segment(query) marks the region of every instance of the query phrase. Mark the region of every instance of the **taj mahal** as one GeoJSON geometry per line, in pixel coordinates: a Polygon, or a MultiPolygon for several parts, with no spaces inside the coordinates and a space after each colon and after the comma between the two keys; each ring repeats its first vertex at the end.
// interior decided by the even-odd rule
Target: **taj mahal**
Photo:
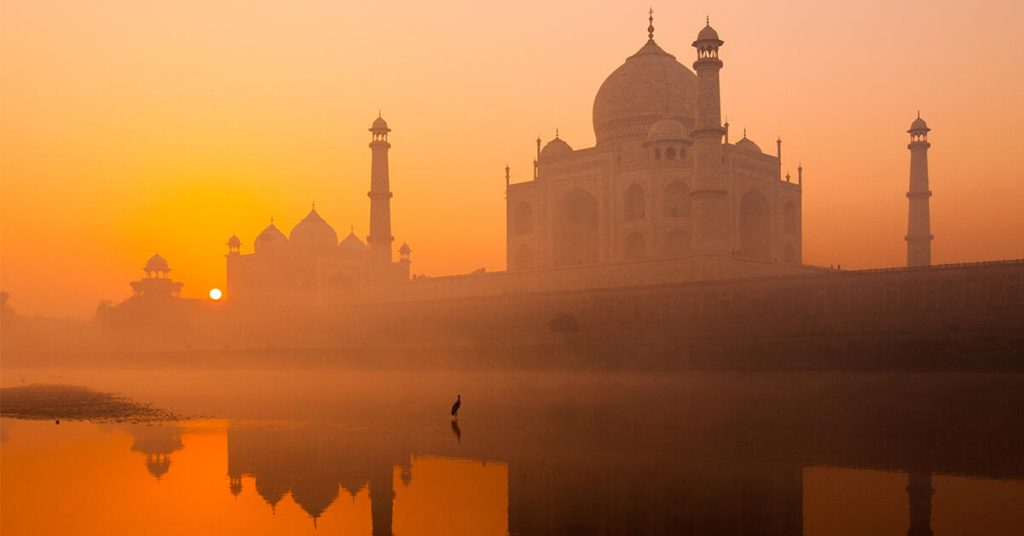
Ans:
{"type": "MultiPolygon", "coordinates": [[[[802,209],[803,165],[796,165],[796,177],[783,172],[782,139],[776,139],[773,155],[745,135],[731,142],[728,121],[722,122],[719,74],[724,65],[719,53],[725,42],[707,20],[692,43],[696,53],[691,69],[656,43],[652,13],[645,42],[602,82],[593,101],[594,146],[575,148],[558,134],[546,143],[536,139],[536,157],[529,180],[513,181],[509,167],[505,168],[507,266],[505,271],[410,279],[411,247],[403,242],[396,250],[391,227],[390,126],[380,114],[370,125],[369,234],[363,239],[352,229],[343,239],[315,208],[286,234],[273,221],[253,239],[253,252],[243,252],[242,239],[232,235],[227,242],[227,301],[246,310],[337,309],[357,304],[381,304],[675,284],[824,273],[830,269],[802,263],[802,209]]],[[[927,124],[918,116],[910,127],[911,171],[907,243],[909,266],[930,266],[931,246],[927,157],[927,124]]],[[[180,284],[158,281],[164,287],[180,291],[180,284]]],[[[137,294],[147,281],[133,283],[137,294]]]]}
{"type": "Polygon", "coordinates": [[[994,358],[1019,348],[1024,316],[1024,260],[932,265],[929,158],[931,128],[920,115],[909,116],[908,141],[909,167],[893,171],[893,180],[907,185],[906,235],[906,265],[901,267],[849,270],[805,263],[803,236],[804,167],[785,164],[782,139],[769,150],[723,121],[720,84],[725,39],[707,22],[694,33],[692,63],[658,46],[652,17],[637,49],[597,87],[592,110],[595,145],[581,148],[557,133],[547,142],[537,139],[534,166],[520,177],[504,166],[506,269],[412,278],[412,247],[398,239],[404,230],[392,228],[391,200],[403,190],[393,193],[389,166],[392,126],[380,114],[369,122],[369,220],[366,234],[340,233],[313,206],[300,222],[271,222],[254,238],[231,236],[226,243],[226,289],[209,300],[183,298],[166,259],[158,255],[145,264],[145,277],[131,283],[134,295],[119,305],[96,311],[112,325],[151,327],[160,337],[139,330],[138,344],[150,347],[294,349],[324,349],[359,360],[367,356],[452,366],[459,355],[513,365],[558,358],[570,363],[667,366],[760,362],[793,366],[794,362],[863,367],[867,355],[881,367],[907,359],[907,348],[917,348],[927,357],[941,350],[953,364],[975,344],[990,344],[994,358]]]}
{"type": "Polygon", "coordinates": [[[782,174],[780,139],[776,155],[770,155],[745,136],[730,144],[728,124],[721,121],[719,75],[723,65],[718,53],[724,42],[708,23],[692,42],[698,53],[693,72],[655,42],[652,16],[646,43],[603,82],[592,105],[596,146],[576,149],[557,136],[542,147],[539,138],[532,180],[508,185],[508,254],[510,270],[625,261],[702,254],[727,254],[798,265],[801,260],[801,170],[795,182],[782,174]]]}

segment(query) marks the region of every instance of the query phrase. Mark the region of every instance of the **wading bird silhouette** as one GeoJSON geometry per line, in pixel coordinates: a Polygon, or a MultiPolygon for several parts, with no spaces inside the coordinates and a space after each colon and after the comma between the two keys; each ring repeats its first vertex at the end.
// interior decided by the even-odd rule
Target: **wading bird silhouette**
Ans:
{"type": "Polygon", "coordinates": [[[457,399],[453,405],[451,409],[451,415],[455,417],[457,417],[458,412],[461,406],[461,394],[459,394],[458,396],[457,394],[457,399]]]}

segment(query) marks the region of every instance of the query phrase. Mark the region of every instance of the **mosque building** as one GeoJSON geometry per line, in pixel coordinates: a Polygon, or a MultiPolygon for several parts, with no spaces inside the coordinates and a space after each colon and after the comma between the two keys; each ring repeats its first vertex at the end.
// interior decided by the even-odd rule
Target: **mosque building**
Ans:
{"type": "Polygon", "coordinates": [[[576,149],[558,135],[542,147],[539,138],[532,180],[512,184],[506,168],[507,200],[507,251],[509,271],[703,255],[724,255],[799,265],[802,258],[801,207],[802,166],[794,182],[782,169],[780,138],[775,155],[767,154],[745,134],[736,143],[729,143],[729,125],[721,121],[719,73],[723,65],[718,53],[724,42],[708,23],[693,42],[698,55],[691,70],[655,43],[652,15],[646,43],[607,78],[598,91],[592,107],[596,146],[576,149]]]}
{"type": "Polygon", "coordinates": [[[357,298],[366,286],[406,281],[409,277],[411,248],[406,244],[400,245],[397,263],[393,256],[393,237],[391,233],[390,202],[392,195],[389,184],[388,153],[391,145],[387,139],[391,130],[380,115],[369,129],[372,135],[370,146],[372,153],[370,200],[370,232],[365,243],[352,230],[340,243],[336,232],[319,214],[314,205],[306,217],[293,227],[287,237],[273,221],[254,239],[254,253],[241,254],[241,239],[232,235],[227,243],[227,294],[233,302],[254,305],[301,305],[349,302],[357,298]]]}

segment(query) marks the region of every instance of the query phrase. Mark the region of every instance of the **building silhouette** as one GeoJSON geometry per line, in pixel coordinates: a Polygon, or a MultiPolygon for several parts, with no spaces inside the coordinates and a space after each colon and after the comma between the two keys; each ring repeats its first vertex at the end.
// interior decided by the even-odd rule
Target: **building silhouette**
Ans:
{"type": "Polygon", "coordinates": [[[184,283],[172,281],[169,276],[171,270],[166,260],[158,253],[148,259],[143,269],[145,276],[141,279],[130,283],[134,297],[150,300],[158,300],[179,296],[184,283]]]}
{"type": "Polygon", "coordinates": [[[406,244],[401,244],[399,261],[393,261],[391,226],[388,154],[391,145],[388,139],[391,129],[380,115],[369,129],[372,135],[370,146],[372,154],[370,200],[370,232],[365,243],[353,230],[340,243],[335,229],[319,215],[314,204],[307,216],[292,228],[287,237],[273,221],[254,240],[252,253],[242,254],[242,241],[236,236],[231,236],[227,244],[227,294],[233,302],[257,305],[301,305],[349,302],[358,299],[366,286],[406,281],[409,277],[411,248],[406,244]]]}
{"type": "Polygon", "coordinates": [[[775,155],[766,154],[748,136],[729,144],[728,123],[722,124],[719,85],[719,49],[724,43],[708,23],[693,42],[697,55],[693,72],[655,42],[652,16],[646,43],[605,79],[594,100],[593,117],[596,146],[575,149],[558,135],[542,147],[539,138],[532,179],[507,186],[508,269],[518,270],[709,254],[740,256],[796,264],[801,262],[801,184],[782,174],[780,138],[775,155]]]}

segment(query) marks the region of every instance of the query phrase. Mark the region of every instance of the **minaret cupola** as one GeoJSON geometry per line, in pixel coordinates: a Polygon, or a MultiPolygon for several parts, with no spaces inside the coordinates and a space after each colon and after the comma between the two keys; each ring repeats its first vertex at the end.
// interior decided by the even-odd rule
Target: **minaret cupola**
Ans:
{"type": "Polygon", "coordinates": [[[716,30],[709,25],[709,17],[706,21],[706,25],[699,33],[697,39],[691,44],[697,49],[698,55],[698,60],[705,59],[717,59],[719,48],[725,43],[720,39],[716,30]]]}
{"type": "Polygon", "coordinates": [[[915,119],[912,123],[907,132],[911,135],[911,142],[927,142],[927,137],[928,133],[931,129],[927,126],[927,124],[920,116],[920,111],[915,119]]]}
{"type": "Polygon", "coordinates": [[[391,130],[386,122],[379,113],[378,118],[374,120],[370,129],[369,130],[372,134],[372,141],[375,142],[380,141],[387,142],[388,135],[391,130]]]}

